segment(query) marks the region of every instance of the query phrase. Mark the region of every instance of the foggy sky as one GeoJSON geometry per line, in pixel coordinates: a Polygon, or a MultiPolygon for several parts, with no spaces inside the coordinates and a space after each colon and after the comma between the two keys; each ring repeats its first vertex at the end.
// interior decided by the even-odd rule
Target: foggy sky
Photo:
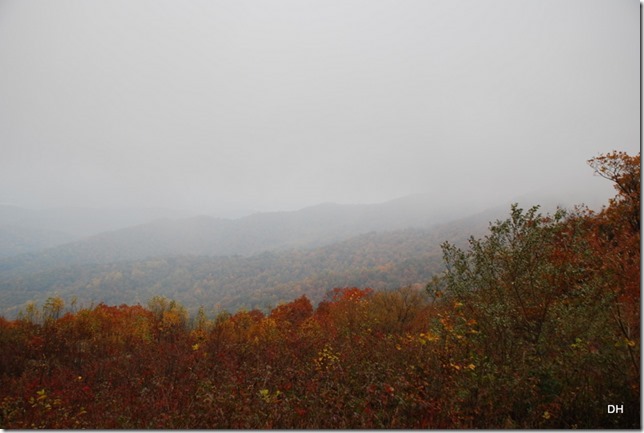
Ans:
{"type": "Polygon", "coordinates": [[[422,191],[493,200],[541,189],[561,190],[574,185],[605,192],[606,181],[593,176],[585,160],[613,149],[639,151],[640,7],[636,0],[390,0],[258,0],[196,1],[124,0],[74,1],[0,1],[0,202],[32,207],[71,206],[188,208],[204,212],[231,207],[261,210],[295,209],[322,202],[359,203],[379,202],[422,191]]]}

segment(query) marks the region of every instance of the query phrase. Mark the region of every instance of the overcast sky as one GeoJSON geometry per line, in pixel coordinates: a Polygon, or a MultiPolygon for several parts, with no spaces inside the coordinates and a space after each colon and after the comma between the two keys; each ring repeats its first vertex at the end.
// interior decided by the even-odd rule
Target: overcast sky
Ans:
{"type": "Polygon", "coordinates": [[[586,185],[589,190],[604,188],[606,181],[593,176],[585,160],[614,149],[636,153],[639,149],[640,111],[640,6],[636,0],[391,0],[240,0],[208,1],[114,0],[80,1],[0,1],[0,202],[32,207],[67,206],[155,206],[206,211],[228,208],[287,210],[323,202],[356,203],[380,202],[414,193],[431,191],[466,197],[511,197],[535,190],[586,185]]]}

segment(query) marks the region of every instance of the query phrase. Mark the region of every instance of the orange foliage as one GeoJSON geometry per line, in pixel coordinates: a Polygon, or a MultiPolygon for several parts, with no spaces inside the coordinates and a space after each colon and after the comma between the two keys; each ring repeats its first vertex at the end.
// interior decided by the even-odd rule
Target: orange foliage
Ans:
{"type": "Polygon", "coordinates": [[[280,305],[272,310],[269,317],[275,320],[280,325],[298,326],[305,320],[312,315],[313,309],[311,301],[304,295],[289,303],[280,305]]]}
{"type": "Polygon", "coordinates": [[[41,314],[31,307],[26,317],[12,322],[0,317],[0,428],[250,429],[450,428],[639,428],[639,158],[615,152],[590,160],[597,173],[615,182],[619,194],[598,214],[582,210],[562,220],[514,215],[527,238],[515,240],[526,248],[496,250],[484,257],[486,243],[474,243],[482,255],[467,263],[466,254],[455,255],[464,279],[451,280],[464,294],[456,298],[446,285],[440,286],[442,296],[432,301],[412,287],[384,293],[355,287],[333,289],[315,310],[306,295],[275,308],[267,315],[258,310],[221,313],[211,321],[201,312],[192,328],[182,306],[165,298],[153,298],[147,307],[99,305],[62,315],[63,301],[51,298],[41,314]],[[605,403],[626,405],[624,416],[605,415],[605,403]],[[484,279],[466,267],[473,263],[490,272],[484,279]],[[478,296],[485,281],[493,300],[478,296]],[[501,260],[507,260],[507,272],[495,279],[494,273],[502,269],[501,260]],[[614,319],[602,321],[606,304],[614,319]],[[510,303],[509,295],[517,295],[516,305],[510,303]]]}

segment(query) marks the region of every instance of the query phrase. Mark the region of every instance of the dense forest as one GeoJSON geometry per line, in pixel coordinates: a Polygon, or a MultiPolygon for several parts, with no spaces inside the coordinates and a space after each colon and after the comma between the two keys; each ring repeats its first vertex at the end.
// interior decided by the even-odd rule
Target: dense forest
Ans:
{"type": "Polygon", "coordinates": [[[30,303],[15,320],[0,319],[0,428],[260,428],[640,428],[640,157],[614,151],[588,161],[596,173],[612,181],[618,194],[598,213],[582,207],[542,215],[537,207],[523,209],[513,205],[508,217],[490,224],[487,233],[464,244],[442,243],[443,270],[425,285],[386,290],[352,287],[331,289],[316,306],[305,293],[266,312],[250,308],[210,315],[203,309],[191,315],[179,301],[156,295],[145,304],[80,306],[52,296],[40,308],[30,303]],[[616,414],[607,410],[609,404],[624,408],[616,414]]]}

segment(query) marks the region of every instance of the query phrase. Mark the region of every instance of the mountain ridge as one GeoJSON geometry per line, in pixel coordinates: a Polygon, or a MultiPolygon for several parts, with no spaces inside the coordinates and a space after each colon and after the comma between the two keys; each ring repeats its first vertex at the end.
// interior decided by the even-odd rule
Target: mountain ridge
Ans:
{"type": "Polygon", "coordinates": [[[84,303],[144,303],[152,297],[159,295],[175,299],[194,313],[199,306],[232,310],[243,308],[266,308],[305,294],[314,302],[322,300],[328,290],[334,287],[355,286],[368,286],[381,289],[392,289],[407,285],[423,285],[437,272],[441,270],[442,256],[440,245],[445,239],[462,245],[470,233],[485,231],[490,214],[476,216],[426,229],[408,229],[384,232],[371,231],[345,240],[315,248],[266,251],[249,256],[213,256],[179,255],[97,264],[75,264],[9,277],[5,274],[0,280],[0,314],[13,317],[31,301],[41,303],[51,296],[60,296],[68,301],[75,298],[84,303]]]}
{"type": "Polygon", "coordinates": [[[43,268],[67,264],[104,263],[120,260],[132,260],[156,256],[189,254],[204,255],[250,255],[265,251],[293,248],[310,248],[332,243],[371,231],[396,230],[411,227],[426,227],[446,221],[457,212],[444,209],[432,210],[426,200],[405,199],[408,205],[401,207],[401,199],[378,204],[347,204],[325,203],[293,211],[257,213],[235,219],[222,218],[202,215],[185,218],[162,218],[146,223],[95,234],[86,238],[40,251],[0,260],[0,271],[12,269],[24,261],[39,262],[43,268]]]}
{"type": "MultiPolygon", "coordinates": [[[[0,275],[53,268],[72,264],[99,263],[134,260],[160,256],[185,255],[203,255],[214,256],[243,255],[247,256],[266,251],[278,251],[293,248],[313,248],[334,243],[371,231],[387,231],[411,228],[427,228],[487,210],[471,204],[466,200],[456,200],[440,205],[434,204],[431,192],[405,196],[382,203],[366,204],[351,204],[323,203],[294,211],[260,212],[234,219],[203,215],[175,218],[166,216],[139,224],[102,232],[64,244],[47,245],[39,250],[35,247],[19,255],[0,254],[0,275]]],[[[554,203],[561,204],[561,200],[551,199],[552,203],[544,205],[544,210],[554,210],[554,203]]],[[[510,201],[502,205],[492,206],[487,209],[508,209],[510,201]]],[[[527,195],[522,198],[524,203],[535,202],[527,195]]]]}

